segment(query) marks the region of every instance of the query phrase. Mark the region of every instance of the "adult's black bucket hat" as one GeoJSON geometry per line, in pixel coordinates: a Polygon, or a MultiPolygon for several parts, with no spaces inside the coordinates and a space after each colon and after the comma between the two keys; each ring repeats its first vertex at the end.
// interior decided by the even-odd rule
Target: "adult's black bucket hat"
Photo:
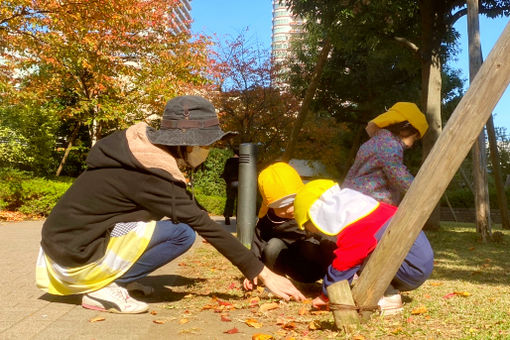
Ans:
{"type": "Polygon", "coordinates": [[[187,145],[192,146],[205,146],[210,145],[219,140],[228,138],[234,136],[236,132],[223,132],[220,127],[218,118],[213,105],[207,100],[200,96],[179,96],[167,101],[159,130],[149,127],[147,129],[147,135],[150,142],[154,144],[173,146],[187,145]]]}

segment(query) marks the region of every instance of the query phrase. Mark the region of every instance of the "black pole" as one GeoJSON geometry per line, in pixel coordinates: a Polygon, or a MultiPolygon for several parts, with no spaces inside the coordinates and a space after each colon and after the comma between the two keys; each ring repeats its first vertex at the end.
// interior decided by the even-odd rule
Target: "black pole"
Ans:
{"type": "Polygon", "coordinates": [[[257,184],[256,153],[256,145],[251,143],[241,143],[239,150],[239,175],[237,216],[236,218],[237,236],[240,242],[250,249],[256,222],[256,206],[257,184]]]}

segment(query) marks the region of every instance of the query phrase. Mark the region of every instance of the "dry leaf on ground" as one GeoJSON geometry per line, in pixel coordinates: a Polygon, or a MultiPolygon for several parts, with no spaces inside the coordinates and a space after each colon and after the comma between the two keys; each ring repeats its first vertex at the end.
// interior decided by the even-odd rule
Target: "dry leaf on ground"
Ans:
{"type": "Polygon", "coordinates": [[[235,327],[229,330],[223,332],[225,333],[228,334],[234,334],[239,333],[239,330],[235,327]]]}
{"type": "Polygon", "coordinates": [[[104,321],[105,319],[104,317],[98,316],[96,317],[95,317],[89,320],[89,322],[93,323],[95,322],[104,321]]]}
{"type": "Polygon", "coordinates": [[[418,307],[412,310],[411,313],[413,315],[417,315],[426,313],[428,311],[426,307],[425,306],[422,306],[418,307]]]}
{"type": "Polygon", "coordinates": [[[279,304],[275,302],[271,302],[273,303],[265,303],[259,306],[259,312],[264,312],[275,309],[279,308],[279,304]]]}
{"type": "Polygon", "coordinates": [[[221,318],[221,321],[226,322],[230,322],[232,321],[230,317],[228,315],[222,314],[220,318],[221,318]]]}
{"type": "Polygon", "coordinates": [[[249,326],[255,328],[260,328],[264,325],[262,323],[255,319],[247,319],[243,322],[249,326]]]}
{"type": "Polygon", "coordinates": [[[252,340],[271,340],[275,338],[272,335],[260,333],[259,333],[252,335],[252,340]]]}

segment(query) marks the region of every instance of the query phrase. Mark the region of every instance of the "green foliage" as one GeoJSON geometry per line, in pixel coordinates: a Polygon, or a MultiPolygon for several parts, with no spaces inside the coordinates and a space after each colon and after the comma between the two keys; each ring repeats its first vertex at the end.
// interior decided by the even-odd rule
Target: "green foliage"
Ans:
{"type": "Polygon", "coordinates": [[[195,194],[199,195],[214,196],[225,196],[225,181],[220,177],[223,171],[224,165],[227,159],[230,158],[233,154],[232,150],[226,149],[212,148],[206,160],[193,175],[194,189],[195,187],[195,194]]]}
{"type": "Polygon", "coordinates": [[[196,194],[196,200],[210,213],[214,215],[222,215],[223,213],[226,201],[226,197],[222,196],[209,196],[201,194],[196,194]]]}
{"type": "Polygon", "coordinates": [[[33,162],[33,157],[29,156],[29,149],[28,145],[29,141],[22,135],[6,126],[0,126],[0,167],[4,167],[10,165],[19,165],[28,163],[33,162]]]}
{"type": "Polygon", "coordinates": [[[30,173],[10,168],[0,168],[0,209],[11,209],[16,206],[19,201],[20,203],[22,187],[21,185],[22,181],[30,178],[30,173]]]}
{"type": "Polygon", "coordinates": [[[68,178],[60,178],[57,180],[50,180],[42,178],[34,178],[32,173],[13,169],[0,169],[0,208],[18,211],[30,215],[40,215],[47,216],[53,207],[59,199],[72,184],[72,179],[68,178]]]}
{"type": "Polygon", "coordinates": [[[70,180],[48,180],[41,178],[36,178],[28,180],[22,182],[22,192],[21,199],[22,203],[18,210],[21,212],[30,215],[40,215],[47,216],[60,198],[72,184],[70,180]]]}
{"type": "Polygon", "coordinates": [[[54,108],[34,106],[28,101],[21,104],[4,107],[0,107],[0,167],[13,167],[24,170],[29,170],[38,175],[46,176],[54,172],[58,164],[54,152],[56,144],[56,139],[55,134],[60,123],[54,114],[54,108]]]}

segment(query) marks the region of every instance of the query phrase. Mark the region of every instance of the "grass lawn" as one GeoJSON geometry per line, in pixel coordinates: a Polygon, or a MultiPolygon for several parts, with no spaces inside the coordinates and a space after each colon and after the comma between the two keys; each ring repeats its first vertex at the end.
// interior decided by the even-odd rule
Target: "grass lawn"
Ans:
{"type": "Polygon", "coordinates": [[[311,300],[320,292],[320,284],[298,286],[311,299],[304,302],[285,302],[270,296],[261,289],[251,292],[244,292],[242,288],[242,274],[208,244],[204,244],[192,252],[179,266],[178,274],[192,279],[189,284],[171,289],[184,294],[184,298],[167,304],[165,308],[178,310],[182,316],[179,323],[187,327],[181,332],[199,336],[205,331],[193,326],[194,320],[214,318],[217,329],[209,331],[219,334],[219,338],[239,338],[232,334],[248,339],[257,334],[264,334],[275,339],[410,339],[510,339],[510,269],[509,254],[510,232],[500,230],[499,225],[493,229],[503,234],[496,242],[482,243],[472,224],[449,223],[442,225],[442,231],[426,233],[435,251],[435,267],[431,278],[417,290],[403,293],[404,311],[402,315],[383,318],[374,314],[371,320],[361,324],[350,334],[339,333],[335,328],[332,313],[311,311],[311,300]]]}

